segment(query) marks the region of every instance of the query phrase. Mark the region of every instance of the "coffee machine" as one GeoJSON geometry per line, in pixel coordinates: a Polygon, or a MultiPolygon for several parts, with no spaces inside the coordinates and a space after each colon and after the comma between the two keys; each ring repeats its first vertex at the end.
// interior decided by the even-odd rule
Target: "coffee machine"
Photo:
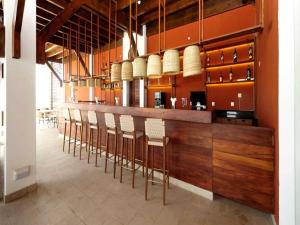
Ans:
{"type": "Polygon", "coordinates": [[[155,108],[164,108],[166,103],[166,93],[162,92],[156,92],[154,93],[155,103],[155,108]]]}

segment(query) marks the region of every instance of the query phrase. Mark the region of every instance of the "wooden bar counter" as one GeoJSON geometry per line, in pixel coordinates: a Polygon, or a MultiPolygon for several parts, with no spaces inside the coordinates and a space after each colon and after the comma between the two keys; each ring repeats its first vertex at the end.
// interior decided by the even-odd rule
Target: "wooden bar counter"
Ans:
{"type": "MultiPolygon", "coordinates": [[[[101,127],[104,127],[104,112],[111,112],[115,114],[117,125],[119,122],[118,116],[122,114],[134,116],[136,129],[139,130],[144,130],[144,122],[145,118],[163,118],[166,122],[166,135],[172,140],[168,147],[170,164],[170,175],[177,179],[222,196],[235,200],[266,212],[273,212],[274,208],[274,189],[273,185],[274,177],[274,153],[273,130],[268,128],[213,123],[213,113],[210,111],[198,111],[148,108],[126,107],[104,105],[84,103],[66,103],[61,106],[73,109],[77,108],[83,111],[83,119],[87,121],[87,110],[96,110],[101,127]]],[[[156,162],[159,162],[159,155],[157,155],[156,162]]],[[[104,135],[101,142],[104,146],[104,135]]],[[[60,126],[60,132],[62,132],[62,126],[60,126]]]]}

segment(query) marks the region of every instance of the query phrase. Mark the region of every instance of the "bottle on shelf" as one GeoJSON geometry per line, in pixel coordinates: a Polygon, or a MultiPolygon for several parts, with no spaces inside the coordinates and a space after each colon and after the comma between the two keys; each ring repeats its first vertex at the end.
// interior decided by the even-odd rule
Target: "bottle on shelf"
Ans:
{"type": "Polygon", "coordinates": [[[246,80],[251,80],[252,74],[250,66],[248,65],[247,71],[247,75],[246,80]]]}
{"type": "Polygon", "coordinates": [[[211,77],[210,72],[208,72],[207,77],[207,83],[211,83],[211,77]]]}
{"type": "Polygon", "coordinates": [[[209,66],[210,64],[210,58],[209,54],[207,54],[206,59],[206,65],[209,66]]]}
{"type": "Polygon", "coordinates": [[[237,63],[238,61],[238,56],[237,49],[234,49],[233,58],[233,63],[237,63]]]}
{"type": "Polygon", "coordinates": [[[232,82],[233,82],[233,72],[231,67],[229,74],[229,81],[232,82]]]}
{"type": "Polygon", "coordinates": [[[248,50],[248,54],[249,60],[252,60],[253,58],[253,46],[251,45],[248,50]]]}
{"type": "Polygon", "coordinates": [[[219,82],[222,83],[223,83],[223,76],[222,71],[219,76],[219,82]]]}
{"type": "Polygon", "coordinates": [[[224,64],[224,52],[222,50],[220,58],[222,64],[224,64]]]}

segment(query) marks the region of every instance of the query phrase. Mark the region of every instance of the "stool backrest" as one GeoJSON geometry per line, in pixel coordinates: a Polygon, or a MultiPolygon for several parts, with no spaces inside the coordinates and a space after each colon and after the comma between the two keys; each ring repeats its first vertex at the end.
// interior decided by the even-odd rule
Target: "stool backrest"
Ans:
{"type": "Polygon", "coordinates": [[[146,136],[150,139],[163,139],[164,136],[165,138],[165,122],[161,119],[147,118],[145,122],[145,132],[146,136]]]}
{"type": "Polygon", "coordinates": [[[71,119],[70,112],[68,108],[63,108],[63,115],[64,119],[70,121],[71,119]]]}
{"type": "Polygon", "coordinates": [[[82,120],[81,113],[79,109],[74,109],[74,118],[76,122],[82,122],[82,120]]]}
{"type": "Polygon", "coordinates": [[[98,123],[97,116],[95,111],[88,111],[88,120],[90,124],[97,125],[98,123]]]}
{"type": "Polygon", "coordinates": [[[130,115],[121,115],[120,117],[120,121],[121,131],[126,132],[134,132],[135,130],[134,125],[134,121],[132,116],[130,115]]]}
{"type": "Polygon", "coordinates": [[[107,128],[111,129],[115,129],[116,127],[115,121],[114,114],[110,113],[106,113],[104,114],[105,118],[105,123],[107,128]]]}

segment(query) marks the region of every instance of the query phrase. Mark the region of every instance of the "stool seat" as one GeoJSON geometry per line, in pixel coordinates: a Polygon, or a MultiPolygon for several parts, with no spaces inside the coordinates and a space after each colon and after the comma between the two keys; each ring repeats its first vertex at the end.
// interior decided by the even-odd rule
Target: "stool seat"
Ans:
{"type": "Polygon", "coordinates": [[[76,122],[77,127],[78,126],[82,126],[82,122],[76,122]]]}
{"type": "MultiPolygon", "coordinates": [[[[149,139],[148,141],[148,145],[155,146],[163,147],[163,140],[161,139],[149,139]]],[[[169,140],[168,136],[167,138],[166,136],[166,144],[168,144],[169,140]]]]}
{"type": "Polygon", "coordinates": [[[90,127],[92,129],[93,129],[97,130],[98,128],[98,126],[96,125],[90,124],[89,128],[90,127]]]}
{"type": "MultiPolygon", "coordinates": [[[[125,133],[127,132],[123,133],[123,137],[126,138],[130,139],[134,139],[134,137],[133,133],[125,133]]],[[[137,139],[143,137],[144,135],[145,134],[141,131],[136,131],[136,137],[137,139]]]]}

